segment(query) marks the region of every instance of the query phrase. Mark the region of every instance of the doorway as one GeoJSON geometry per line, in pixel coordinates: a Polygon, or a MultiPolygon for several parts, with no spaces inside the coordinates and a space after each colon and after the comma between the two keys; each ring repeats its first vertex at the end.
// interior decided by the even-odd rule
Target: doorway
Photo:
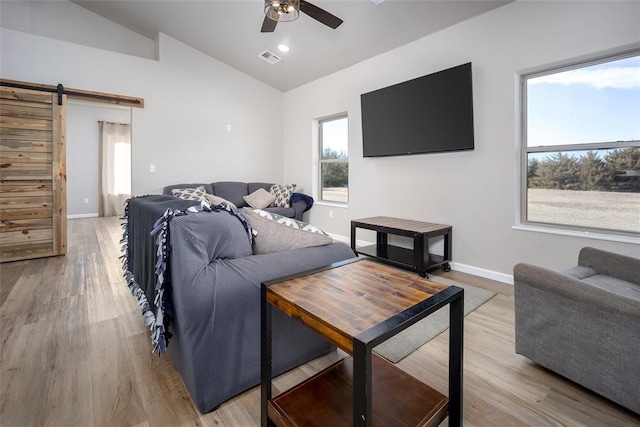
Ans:
{"type": "MultiPolygon", "coordinates": [[[[100,216],[100,200],[101,196],[100,175],[100,129],[99,122],[126,124],[131,124],[132,114],[132,107],[109,105],[86,101],[70,100],[67,103],[67,210],[69,219],[93,217],[100,216]]],[[[113,159],[114,177],[114,195],[123,202],[131,195],[131,145],[124,143],[116,143],[113,159]]]]}

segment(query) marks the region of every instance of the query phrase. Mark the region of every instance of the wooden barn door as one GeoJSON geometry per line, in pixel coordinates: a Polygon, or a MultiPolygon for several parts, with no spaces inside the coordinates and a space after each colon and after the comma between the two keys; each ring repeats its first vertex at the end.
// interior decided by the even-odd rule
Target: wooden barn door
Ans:
{"type": "Polygon", "coordinates": [[[66,254],[66,160],[65,145],[66,95],[35,90],[21,89],[2,86],[0,91],[0,262],[66,254]]]}

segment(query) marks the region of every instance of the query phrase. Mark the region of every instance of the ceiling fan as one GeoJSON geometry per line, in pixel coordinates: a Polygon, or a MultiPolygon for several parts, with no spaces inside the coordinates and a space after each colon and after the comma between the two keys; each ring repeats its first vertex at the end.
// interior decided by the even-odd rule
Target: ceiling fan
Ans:
{"type": "Polygon", "coordinates": [[[304,0],[265,0],[265,16],[261,30],[261,32],[273,32],[278,22],[289,22],[297,19],[301,11],[318,21],[334,29],[341,25],[344,22],[339,18],[328,12],[304,0]]]}

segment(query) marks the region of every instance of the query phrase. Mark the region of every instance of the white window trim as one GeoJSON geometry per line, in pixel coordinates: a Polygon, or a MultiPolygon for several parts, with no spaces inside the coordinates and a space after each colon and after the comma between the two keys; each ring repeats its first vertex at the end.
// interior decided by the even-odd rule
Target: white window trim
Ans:
{"type": "Polygon", "coordinates": [[[348,203],[329,201],[319,200],[319,199],[313,204],[315,205],[331,207],[340,208],[347,208],[349,207],[348,203]]]}
{"type": "Polygon", "coordinates": [[[527,154],[531,152],[546,152],[553,153],[561,151],[584,150],[604,148],[615,148],[638,147],[637,142],[625,142],[621,143],[613,142],[548,146],[544,147],[527,147],[527,113],[526,80],[528,79],[584,67],[588,65],[595,65],[640,54],[640,44],[634,44],[618,50],[610,50],[597,55],[580,57],[566,62],[550,64],[543,66],[520,71],[517,75],[516,82],[516,104],[520,110],[517,122],[516,138],[517,144],[516,151],[519,158],[519,169],[515,174],[519,182],[516,200],[516,223],[511,229],[523,231],[535,232],[635,244],[640,244],[638,233],[559,224],[547,224],[527,220],[527,154]]]}
{"type": "Polygon", "coordinates": [[[628,236],[611,234],[605,234],[596,232],[571,230],[560,228],[551,228],[535,225],[537,226],[529,225],[516,225],[511,227],[514,230],[529,232],[534,232],[546,234],[552,234],[565,236],[607,241],[640,245],[640,238],[628,236]]]}

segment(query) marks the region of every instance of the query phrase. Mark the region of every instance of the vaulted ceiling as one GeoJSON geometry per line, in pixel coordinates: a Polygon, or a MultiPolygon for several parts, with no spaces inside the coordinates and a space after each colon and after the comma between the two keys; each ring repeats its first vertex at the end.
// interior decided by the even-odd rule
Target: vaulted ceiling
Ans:
{"type": "Polygon", "coordinates": [[[264,2],[260,0],[203,1],[179,0],[170,1],[144,0],[115,1],[109,0],[76,0],[72,2],[153,40],[161,32],[264,82],[282,91],[289,90],[458,23],[503,5],[509,1],[479,0],[410,1],[387,0],[378,5],[370,0],[333,1],[317,0],[311,2],[345,21],[336,29],[332,29],[302,13],[296,21],[278,24],[274,33],[260,33],[264,16],[264,2]],[[258,57],[266,49],[282,59],[273,65],[258,57]],[[290,52],[280,52],[276,46],[285,42],[290,48],[290,52]]]}

